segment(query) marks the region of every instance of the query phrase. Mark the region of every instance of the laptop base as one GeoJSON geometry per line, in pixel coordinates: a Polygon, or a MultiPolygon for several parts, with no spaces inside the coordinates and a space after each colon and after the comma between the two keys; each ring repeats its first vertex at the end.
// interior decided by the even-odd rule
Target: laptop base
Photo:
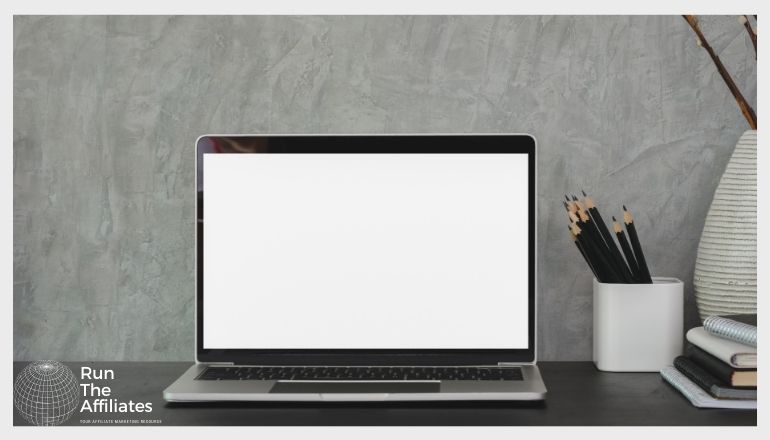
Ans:
{"type": "Polygon", "coordinates": [[[538,368],[534,365],[521,365],[523,380],[513,381],[468,381],[464,380],[444,381],[341,381],[337,382],[321,381],[229,380],[207,381],[195,379],[206,369],[207,364],[194,364],[182,376],[165,390],[163,394],[165,400],[171,402],[200,402],[233,401],[254,402],[267,401],[328,402],[361,401],[375,402],[420,401],[535,401],[545,399],[546,391],[538,368]]]}

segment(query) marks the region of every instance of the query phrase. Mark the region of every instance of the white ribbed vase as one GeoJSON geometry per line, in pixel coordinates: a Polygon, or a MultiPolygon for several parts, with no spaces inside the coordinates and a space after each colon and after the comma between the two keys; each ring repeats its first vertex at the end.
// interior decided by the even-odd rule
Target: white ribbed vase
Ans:
{"type": "Polygon", "coordinates": [[[694,277],[694,286],[697,305],[701,320],[708,316],[741,313],[756,313],[757,281],[757,169],[756,130],[748,130],[741,136],[717,188],[706,219],[698,249],[694,277]]]}

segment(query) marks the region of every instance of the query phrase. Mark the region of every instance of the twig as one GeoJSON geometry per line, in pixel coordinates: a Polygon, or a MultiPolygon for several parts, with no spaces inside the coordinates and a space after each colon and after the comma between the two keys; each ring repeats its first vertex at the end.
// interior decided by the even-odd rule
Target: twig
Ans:
{"type": "Polygon", "coordinates": [[[740,21],[743,25],[749,35],[755,50],[755,61],[757,58],[757,36],[756,32],[752,28],[748,16],[742,14],[740,21]]]}
{"type": "Polygon", "coordinates": [[[698,39],[698,44],[706,50],[712,59],[716,67],[736,101],[744,116],[752,129],[757,129],[757,122],[756,113],[743,96],[719,58],[714,50],[708,43],[699,27],[697,17],[693,15],[683,15],[683,17],[694,31],[698,39]]]}

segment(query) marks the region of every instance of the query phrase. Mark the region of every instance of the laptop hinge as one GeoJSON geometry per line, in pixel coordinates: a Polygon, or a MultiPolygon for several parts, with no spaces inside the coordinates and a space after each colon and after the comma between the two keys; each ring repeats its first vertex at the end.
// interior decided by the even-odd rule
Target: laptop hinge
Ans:
{"type": "Polygon", "coordinates": [[[521,366],[521,363],[509,362],[498,362],[497,365],[500,366],[521,366]]]}
{"type": "Polygon", "coordinates": [[[201,362],[201,364],[213,366],[222,365],[235,365],[235,363],[233,362],[201,362]]]}

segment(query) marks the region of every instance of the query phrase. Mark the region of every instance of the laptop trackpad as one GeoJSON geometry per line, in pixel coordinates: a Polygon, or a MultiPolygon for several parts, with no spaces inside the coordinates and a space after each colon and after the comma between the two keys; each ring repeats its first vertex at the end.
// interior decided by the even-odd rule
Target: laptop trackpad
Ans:
{"type": "Polygon", "coordinates": [[[440,382],[415,382],[411,383],[407,382],[400,383],[384,382],[278,382],[271,388],[270,393],[436,393],[440,391],[440,382]]]}

